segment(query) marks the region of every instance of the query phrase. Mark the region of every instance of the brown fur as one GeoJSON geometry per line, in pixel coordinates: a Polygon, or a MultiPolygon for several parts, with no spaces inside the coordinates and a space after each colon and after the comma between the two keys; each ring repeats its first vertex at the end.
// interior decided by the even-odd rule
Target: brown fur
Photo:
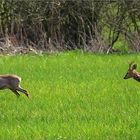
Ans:
{"type": "Polygon", "coordinates": [[[140,73],[136,71],[137,65],[135,64],[132,65],[132,63],[129,64],[129,68],[125,76],[124,76],[124,79],[129,79],[129,78],[132,78],[135,79],[137,81],[140,82],[140,73]],[[131,66],[132,65],[132,66],[131,66]]]}
{"type": "Polygon", "coordinates": [[[19,84],[20,84],[21,78],[19,76],[15,75],[12,75],[8,74],[6,75],[0,75],[0,90],[6,89],[10,89],[16,96],[20,96],[21,95],[17,92],[19,91],[23,93],[28,97],[29,97],[29,95],[27,91],[22,88],[21,88],[19,84]]]}

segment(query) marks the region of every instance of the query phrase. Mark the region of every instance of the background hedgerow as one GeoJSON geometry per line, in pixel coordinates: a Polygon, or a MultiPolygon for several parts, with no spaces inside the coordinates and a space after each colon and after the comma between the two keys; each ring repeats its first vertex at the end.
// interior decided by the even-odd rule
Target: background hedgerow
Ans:
{"type": "Polygon", "coordinates": [[[14,53],[19,52],[23,53],[30,51],[28,50],[24,51],[20,49],[33,48],[38,50],[49,51],[54,52],[52,51],[73,50],[79,48],[87,51],[107,53],[119,51],[132,51],[139,52],[140,48],[139,46],[140,23],[140,3],[136,0],[131,1],[125,0],[117,1],[89,0],[83,1],[85,0],[53,0],[49,1],[43,0],[40,1],[36,0],[0,0],[0,48],[1,52],[9,51],[14,53]]]}

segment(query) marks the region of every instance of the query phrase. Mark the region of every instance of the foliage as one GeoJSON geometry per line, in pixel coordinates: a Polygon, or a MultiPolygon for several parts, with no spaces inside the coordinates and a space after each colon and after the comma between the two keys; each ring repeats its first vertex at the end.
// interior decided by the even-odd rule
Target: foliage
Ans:
{"type": "Polygon", "coordinates": [[[113,47],[117,41],[120,41],[122,37],[126,43],[129,49],[136,51],[140,50],[139,44],[140,44],[139,40],[140,28],[139,30],[140,10],[140,4],[136,0],[130,1],[125,0],[117,1],[109,1],[97,0],[99,1],[89,0],[86,1],[82,0],[77,1],[73,0],[68,1],[64,0],[53,0],[49,1],[45,0],[37,1],[39,0],[0,0],[0,38],[6,37],[12,40],[12,37],[16,38],[19,46],[32,46],[33,48],[51,51],[58,50],[68,50],[80,48],[84,50],[92,51],[97,52],[109,52],[113,51],[113,47]]]}

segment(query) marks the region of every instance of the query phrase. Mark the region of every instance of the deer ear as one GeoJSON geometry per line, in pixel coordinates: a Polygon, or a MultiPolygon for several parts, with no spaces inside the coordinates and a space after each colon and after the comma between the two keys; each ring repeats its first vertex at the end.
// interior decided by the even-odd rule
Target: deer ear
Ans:
{"type": "Polygon", "coordinates": [[[136,69],[137,68],[137,64],[135,64],[132,66],[132,70],[136,69]]]}

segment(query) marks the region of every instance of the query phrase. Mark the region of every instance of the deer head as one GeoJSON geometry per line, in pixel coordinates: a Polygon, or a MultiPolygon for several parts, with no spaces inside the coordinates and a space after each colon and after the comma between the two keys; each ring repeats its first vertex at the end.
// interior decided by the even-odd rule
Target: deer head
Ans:
{"type": "Polygon", "coordinates": [[[131,62],[130,61],[128,70],[125,76],[124,75],[124,79],[128,79],[133,77],[134,79],[135,75],[137,75],[137,72],[135,71],[137,67],[137,64],[133,64],[133,62],[131,62]]]}

